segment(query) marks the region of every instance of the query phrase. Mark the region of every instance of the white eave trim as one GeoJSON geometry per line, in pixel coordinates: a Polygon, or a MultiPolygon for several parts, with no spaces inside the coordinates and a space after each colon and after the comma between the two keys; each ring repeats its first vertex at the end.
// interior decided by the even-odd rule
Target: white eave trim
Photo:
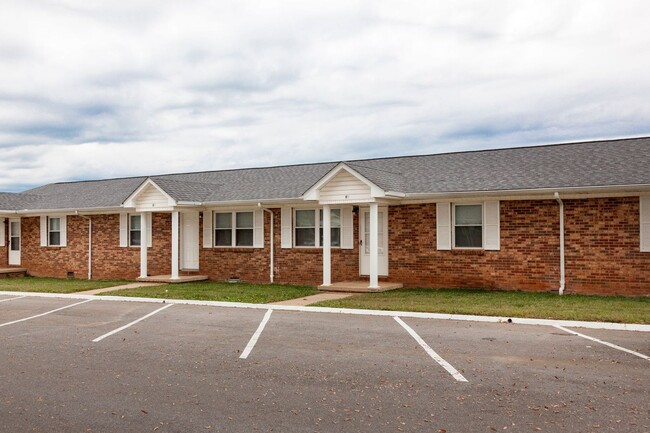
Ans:
{"type": "Polygon", "coordinates": [[[150,178],[147,178],[123,203],[123,207],[132,208],[136,208],[135,200],[146,187],[152,186],[158,190],[162,194],[166,197],[168,206],[164,209],[172,208],[177,205],[176,201],[150,178]]]}
{"type": "Polygon", "coordinates": [[[557,192],[563,194],[563,198],[570,198],[579,197],[582,195],[592,197],[623,196],[632,196],[637,195],[642,192],[650,191],[650,184],[640,184],[638,185],[623,185],[601,186],[575,187],[507,190],[470,191],[435,193],[407,193],[402,201],[405,203],[427,200],[447,200],[455,198],[468,197],[501,197],[547,199],[554,199],[554,193],[557,192]]]}

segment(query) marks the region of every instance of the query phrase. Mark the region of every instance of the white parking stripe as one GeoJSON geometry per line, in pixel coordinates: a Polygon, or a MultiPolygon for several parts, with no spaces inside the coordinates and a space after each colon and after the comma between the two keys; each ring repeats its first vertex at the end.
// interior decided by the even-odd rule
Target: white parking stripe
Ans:
{"type": "Polygon", "coordinates": [[[246,347],[240,356],[240,359],[246,359],[254,347],[257,341],[268,321],[273,311],[272,309],[268,309],[262,320],[255,333],[254,333],[246,347]]]}
{"type": "Polygon", "coordinates": [[[56,312],[69,308],[92,301],[92,299],[91,299],[76,303],[62,307],[43,313],[25,318],[13,321],[0,324],[0,327],[2,327],[13,324],[29,320],[47,315],[56,312]]]}
{"type": "Polygon", "coordinates": [[[468,382],[466,378],[452,366],[435,352],[413,329],[398,317],[394,315],[394,319],[414,338],[427,353],[431,357],[454,377],[457,381],[462,382],[468,382]]]}
{"type": "Polygon", "coordinates": [[[174,305],[175,304],[168,304],[150,313],[123,326],[118,328],[92,340],[94,342],[98,342],[125,329],[146,319],[161,311],[174,305]]]}
{"type": "Polygon", "coordinates": [[[5,299],[0,300],[0,303],[14,300],[19,299],[25,298],[27,296],[18,296],[20,297],[16,297],[5,299]]]}
{"type": "Polygon", "coordinates": [[[646,360],[650,361],[650,357],[640,353],[617,345],[592,337],[574,331],[563,327],[558,325],[552,325],[556,328],[583,338],[605,345],[609,347],[629,353],[639,357],[646,360]]]}

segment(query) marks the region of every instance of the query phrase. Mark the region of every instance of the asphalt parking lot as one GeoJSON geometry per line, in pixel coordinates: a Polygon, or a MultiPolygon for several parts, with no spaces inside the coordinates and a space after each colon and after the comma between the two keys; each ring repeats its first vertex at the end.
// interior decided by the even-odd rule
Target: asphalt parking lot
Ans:
{"type": "Polygon", "coordinates": [[[170,304],[10,296],[0,295],[0,432],[263,432],[492,432],[496,431],[537,432],[650,432],[650,360],[637,355],[650,355],[650,332],[573,329],[578,332],[638,353],[629,353],[550,326],[541,326],[368,316],[170,304]]]}

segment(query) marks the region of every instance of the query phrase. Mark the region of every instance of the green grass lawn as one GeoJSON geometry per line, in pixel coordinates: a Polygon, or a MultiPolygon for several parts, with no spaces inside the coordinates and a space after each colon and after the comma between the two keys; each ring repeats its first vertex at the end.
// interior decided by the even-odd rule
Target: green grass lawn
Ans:
{"type": "Polygon", "coordinates": [[[557,295],[559,294],[456,289],[405,289],[378,293],[362,294],[339,300],[321,302],[313,305],[329,307],[369,309],[396,311],[434,312],[439,313],[556,319],[650,324],[650,298],[631,298],[615,296],[557,295]]]}
{"type": "Polygon", "coordinates": [[[122,285],[130,282],[122,280],[91,280],[52,278],[22,277],[16,278],[0,278],[0,291],[40,292],[55,293],[73,293],[88,290],[108,287],[122,285]]]}
{"type": "Polygon", "coordinates": [[[102,293],[104,295],[173,299],[218,301],[252,303],[269,303],[311,295],[317,293],[316,287],[307,286],[298,286],[270,284],[229,283],[210,281],[202,281],[200,282],[183,283],[128,289],[102,293]]]}

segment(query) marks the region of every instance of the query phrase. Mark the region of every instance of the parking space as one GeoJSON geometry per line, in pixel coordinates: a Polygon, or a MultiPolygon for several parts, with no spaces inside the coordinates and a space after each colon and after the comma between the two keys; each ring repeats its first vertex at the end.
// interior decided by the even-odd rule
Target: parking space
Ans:
{"type": "MultiPolygon", "coordinates": [[[[588,432],[593,431],[650,432],[650,361],[551,327],[370,316],[228,308],[158,303],[124,302],[28,297],[0,303],[0,324],[16,322],[0,328],[0,381],[3,385],[0,431],[118,431],[131,432],[242,431],[322,432],[337,431],[565,431],[588,432]],[[431,352],[468,380],[462,383],[431,352]]],[[[649,337],[647,333],[577,329],[581,333],[647,354],[649,337]]]]}

